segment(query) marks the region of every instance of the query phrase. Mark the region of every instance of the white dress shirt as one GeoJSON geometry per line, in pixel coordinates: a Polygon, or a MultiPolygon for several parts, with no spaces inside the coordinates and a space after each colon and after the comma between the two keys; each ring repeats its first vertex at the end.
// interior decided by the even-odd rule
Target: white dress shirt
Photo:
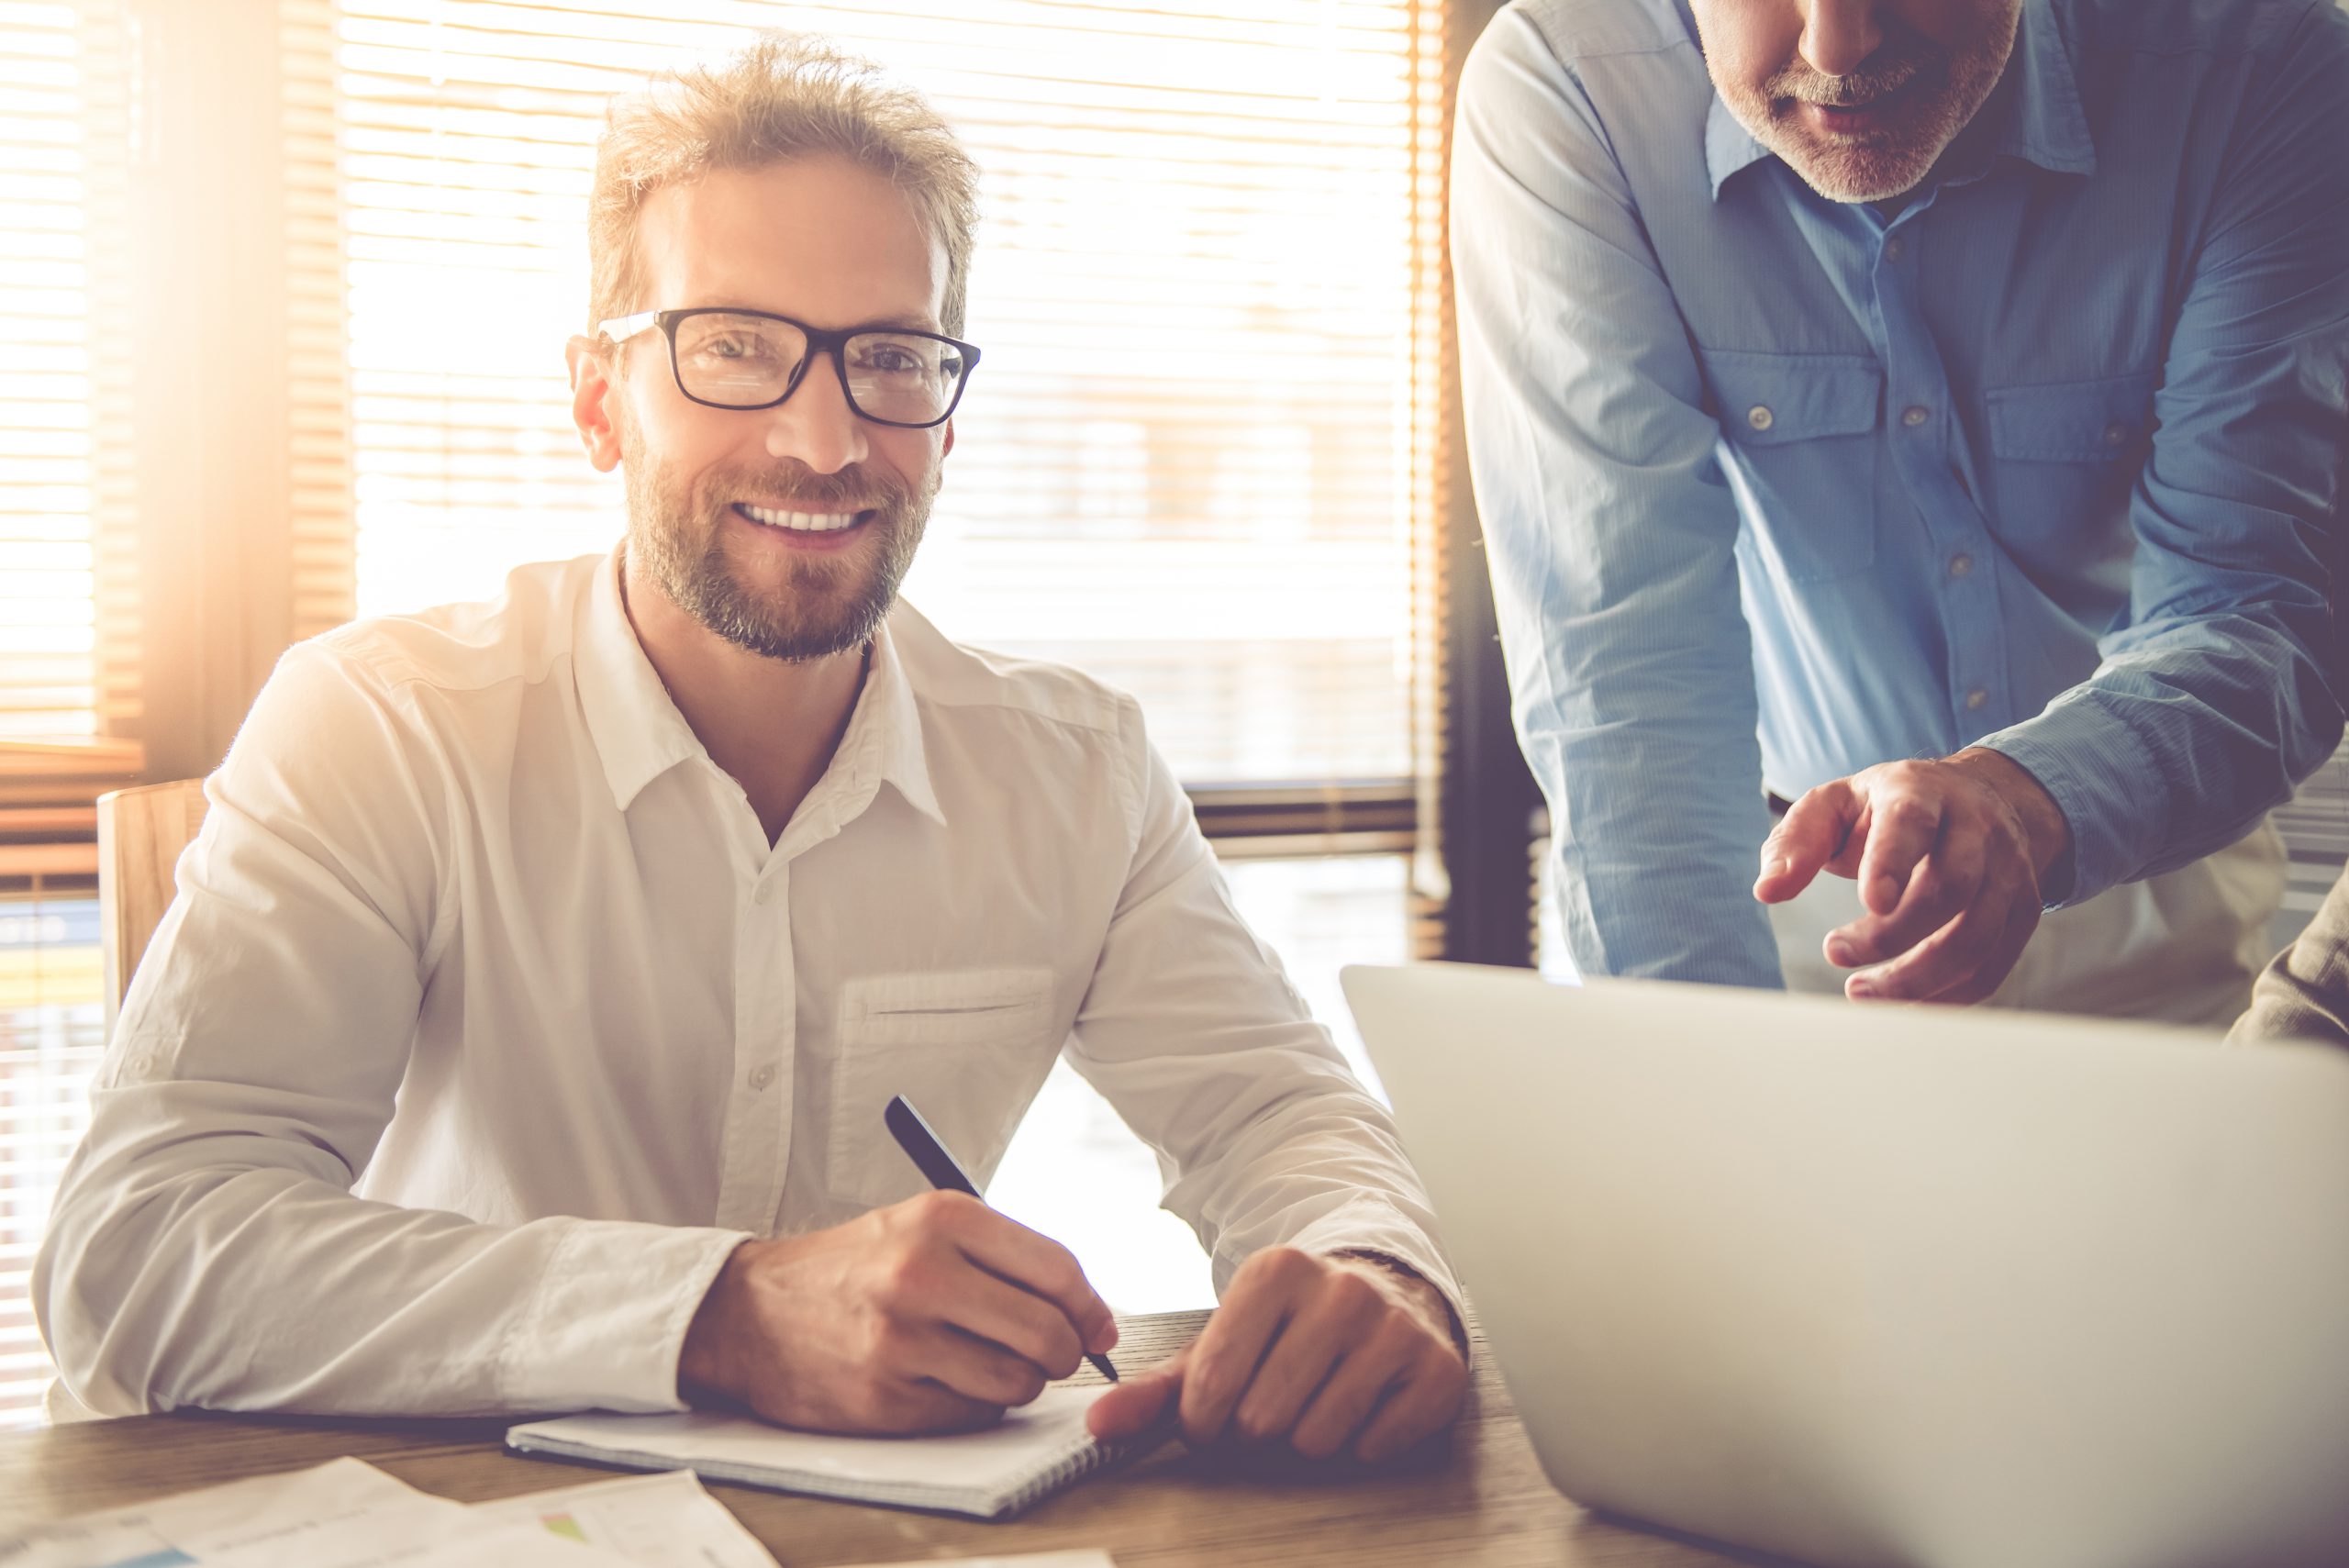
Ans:
{"type": "Polygon", "coordinates": [[[45,1335],[73,1393],[109,1413],[186,1405],[381,1414],[679,1408],[675,1370],[685,1329],[718,1267],[740,1240],[824,1228],[926,1190],[881,1121],[889,1096],[905,1092],[982,1183],[1062,1051],[1158,1154],[1174,1210],[1213,1251],[1219,1287],[1245,1256],[1273,1243],[1389,1253],[1459,1299],[1394,1129],[1235,909],[1215,860],[1130,699],[1070,670],[961,649],[901,604],[876,639],[865,685],[831,764],[773,846],[740,786],[711,762],[643,654],[619,601],[616,555],[520,569],[496,601],[351,625],[287,653],[206,790],[211,806],[92,1087],[92,1129],[64,1175],[32,1284],[45,1335]]]}

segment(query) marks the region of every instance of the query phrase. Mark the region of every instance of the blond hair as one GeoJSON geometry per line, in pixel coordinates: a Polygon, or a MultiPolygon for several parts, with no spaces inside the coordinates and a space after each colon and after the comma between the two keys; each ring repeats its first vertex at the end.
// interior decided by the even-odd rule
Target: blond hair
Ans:
{"type": "Polygon", "coordinates": [[[636,237],[645,197],[662,186],[692,182],[711,170],[753,168],[805,155],[843,156],[888,179],[910,198],[924,227],[944,250],[947,267],[941,326],[952,337],[963,332],[977,205],[978,171],[943,118],[913,89],[888,81],[877,66],[812,35],[770,31],[724,58],[659,73],[643,87],[613,99],[598,150],[590,201],[591,332],[596,323],[640,309],[644,277],[636,237]]]}

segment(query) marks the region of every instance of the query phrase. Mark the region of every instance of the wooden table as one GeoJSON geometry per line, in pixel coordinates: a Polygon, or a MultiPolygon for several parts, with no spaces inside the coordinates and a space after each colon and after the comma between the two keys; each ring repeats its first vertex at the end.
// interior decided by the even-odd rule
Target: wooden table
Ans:
{"type": "MultiPolygon", "coordinates": [[[[1554,1492],[1544,1479],[1489,1357],[1480,1355],[1480,1373],[1457,1431],[1442,1451],[1413,1469],[1375,1474],[1272,1474],[1171,1445],[1148,1460],[1050,1497],[1014,1521],[996,1524],[778,1495],[717,1483],[710,1486],[786,1568],[814,1568],[1093,1547],[1108,1549],[1120,1568],[1329,1564],[1498,1568],[1726,1568],[1740,1560],[1595,1518],[1554,1492]]],[[[589,1481],[602,1473],[585,1466],[508,1455],[500,1447],[504,1420],[370,1420],[187,1413],[105,1420],[0,1435],[0,1540],[31,1525],[199,1486],[357,1455],[419,1488],[465,1502],[589,1481]]],[[[1128,1319],[1119,1359],[1135,1367],[1154,1363],[1195,1333],[1203,1313],[1128,1319]]]]}

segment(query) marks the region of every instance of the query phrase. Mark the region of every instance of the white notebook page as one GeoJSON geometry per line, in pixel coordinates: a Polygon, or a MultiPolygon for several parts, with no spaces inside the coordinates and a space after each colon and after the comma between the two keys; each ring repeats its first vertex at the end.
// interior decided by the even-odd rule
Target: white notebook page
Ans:
{"type": "Polygon", "coordinates": [[[674,1415],[583,1415],[531,1424],[517,1430],[581,1447],[674,1458],[682,1464],[697,1460],[870,1485],[952,1488],[991,1493],[1088,1445],[1085,1412],[1103,1390],[1090,1387],[1048,1388],[1033,1404],[1010,1410],[996,1426],[974,1432],[907,1438],[831,1436],[781,1429],[744,1417],[700,1411],[674,1415]]]}

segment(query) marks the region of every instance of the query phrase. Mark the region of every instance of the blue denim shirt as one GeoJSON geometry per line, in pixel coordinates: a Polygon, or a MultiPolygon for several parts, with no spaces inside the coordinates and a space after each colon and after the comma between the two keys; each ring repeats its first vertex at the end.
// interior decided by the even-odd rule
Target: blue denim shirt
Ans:
{"type": "Polygon", "coordinates": [[[1495,19],[1465,66],[1454,137],[1453,235],[1469,445],[1522,746],[1550,803],[1564,930],[1582,971],[1775,986],[1781,978],[1764,909],[1751,896],[1769,789],[1786,797],[1880,762],[1990,745],[2031,771],[2064,810],[2076,843],[2058,902],[2182,864],[2237,839],[2327,755],[2342,732],[2326,601],[2349,400],[2349,22],[2330,0],[2027,0],[2011,62],[1986,106],[1898,217],[1821,198],[1739,126],[1713,94],[1692,22],[1671,0],[1519,0],[1495,19]]]}

